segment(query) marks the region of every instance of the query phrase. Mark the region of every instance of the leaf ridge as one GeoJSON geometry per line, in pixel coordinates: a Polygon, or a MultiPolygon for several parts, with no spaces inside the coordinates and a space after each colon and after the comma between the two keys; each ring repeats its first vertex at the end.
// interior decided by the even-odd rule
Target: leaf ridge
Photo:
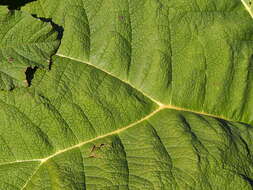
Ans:
{"type": "Polygon", "coordinates": [[[214,114],[210,114],[202,111],[196,111],[189,109],[175,106],[171,104],[164,104],[159,101],[148,95],[144,92],[134,86],[129,82],[125,80],[121,79],[117,77],[113,74],[100,68],[97,66],[89,62],[81,60],[82,59],[75,58],[68,56],[67,56],[57,53],[56,55],[60,57],[69,59],[71,60],[80,62],[86,64],[99,70],[111,76],[112,77],[117,79],[126,84],[130,86],[134,89],[141,93],[146,97],[148,98],[159,106],[162,107],[166,107],[166,108],[175,110],[180,111],[184,111],[193,113],[203,115],[209,116],[215,118],[223,119],[224,120],[237,122],[238,121],[228,118],[227,118],[223,116],[219,116],[214,114]]]}
{"type": "MultiPolygon", "coordinates": [[[[84,145],[97,140],[120,133],[124,131],[137,125],[138,124],[147,120],[159,112],[165,109],[180,110],[179,108],[175,109],[175,107],[167,105],[161,105],[155,110],[147,115],[141,119],[130,124],[124,127],[113,131],[96,137],[83,142],[81,142],[70,147],[60,150],[49,156],[44,158],[39,159],[25,160],[18,160],[11,162],[0,163],[0,167],[4,165],[11,164],[26,162],[31,162],[36,161],[41,163],[35,169],[33,173],[29,178],[21,189],[22,190],[24,190],[29,183],[33,177],[37,172],[43,164],[52,158],[68,151],[72,150],[76,148],[79,148],[84,145]]],[[[186,110],[182,110],[180,111],[184,111],[186,110]]]]}
{"type": "Polygon", "coordinates": [[[160,111],[167,108],[168,107],[160,106],[159,108],[147,115],[141,119],[122,128],[116,130],[97,137],[77,144],[59,151],[45,158],[40,159],[26,160],[19,160],[12,162],[4,163],[0,164],[0,166],[2,165],[19,163],[24,162],[26,162],[39,161],[40,163],[36,168],[33,173],[28,179],[24,185],[21,189],[22,190],[24,190],[27,186],[33,177],[44,163],[50,159],[61,154],[73,149],[78,148],[84,145],[97,140],[113,135],[117,134],[126,130],[142,122],[147,120],[160,111]]]}
{"type": "Polygon", "coordinates": [[[10,162],[5,162],[0,164],[0,167],[5,165],[9,165],[18,163],[29,162],[39,162],[42,160],[40,159],[33,159],[31,160],[18,160],[10,162]]]}
{"type": "Polygon", "coordinates": [[[30,176],[24,185],[20,190],[21,190],[25,189],[33,177],[37,172],[40,168],[41,164],[42,166],[42,161],[35,169],[31,176],[30,176]]]}
{"type": "Polygon", "coordinates": [[[252,2],[250,1],[252,0],[247,0],[248,1],[249,1],[248,5],[246,2],[246,0],[245,0],[241,0],[241,1],[245,7],[247,11],[248,11],[252,18],[253,18],[253,11],[251,7],[252,2]]]}

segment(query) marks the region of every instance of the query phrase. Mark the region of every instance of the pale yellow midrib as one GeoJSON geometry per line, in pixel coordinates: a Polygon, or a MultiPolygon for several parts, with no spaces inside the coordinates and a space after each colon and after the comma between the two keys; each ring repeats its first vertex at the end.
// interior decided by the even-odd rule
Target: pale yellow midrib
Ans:
{"type": "Polygon", "coordinates": [[[130,86],[134,89],[140,92],[145,96],[157,104],[157,105],[162,106],[164,105],[162,103],[158,101],[141,91],[135,87],[129,82],[125,80],[121,79],[109,72],[105,70],[104,70],[97,66],[89,62],[85,61],[75,58],[67,56],[57,53],[56,55],[60,57],[66,58],[68,59],[82,63],[83,63],[97,69],[98,70],[103,72],[114,78],[115,78],[130,86]]]}
{"type": "Polygon", "coordinates": [[[231,120],[224,117],[222,117],[210,114],[203,112],[199,112],[188,109],[183,108],[174,106],[172,105],[167,105],[163,104],[136,88],[130,83],[127,81],[118,78],[112,74],[99,68],[96,66],[88,62],[85,62],[79,59],[74,58],[60,54],[56,54],[57,56],[70,59],[71,60],[80,62],[91,66],[101,71],[106,73],[114,78],[116,78],[126,84],[130,86],[134,89],[140,92],[145,96],[155,103],[159,106],[156,110],[139,120],[129,125],[119,129],[111,132],[86,141],[80,143],[62,150],[60,150],[53,154],[45,158],[38,159],[24,160],[17,160],[12,162],[8,162],[0,164],[0,166],[3,165],[17,163],[24,161],[25,162],[33,162],[31,161],[43,162],[47,161],[47,160],[67,151],[72,149],[77,148],[83,145],[97,140],[109,136],[116,134],[117,134],[130,128],[148,119],[158,112],[164,109],[169,109],[173,110],[189,112],[197,114],[204,115],[216,118],[225,119],[223,120],[231,121],[231,120]]]}
{"type": "Polygon", "coordinates": [[[41,159],[33,159],[29,160],[17,160],[9,162],[6,162],[0,163],[0,167],[4,165],[9,165],[18,163],[31,162],[41,162],[41,159]]]}
{"type": "Polygon", "coordinates": [[[95,138],[82,142],[79,143],[70,147],[60,150],[49,156],[45,158],[38,159],[24,160],[17,160],[12,162],[8,162],[0,164],[0,166],[3,165],[19,163],[26,162],[39,162],[38,166],[36,168],[33,173],[29,178],[21,189],[21,190],[25,189],[33,177],[37,172],[43,163],[56,156],[73,149],[78,148],[84,145],[97,140],[108,137],[109,136],[115,135],[120,133],[142,122],[149,119],[150,118],[158,112],[164,109],[166,109],[169,107],[165,106],[160,106],[160,107],[146,116],[139,120],[129,125],[119,129],[103,135],[101,135],[95,138]]]}
{"type": "Polygon", "coordinates": [[[230,119],[220,115],[216,115],[203,112],[195,111],[190,109],[179,107],[172,105],[168,104],[164,104],[159,101],[148,95],[144,92],[132,85],[130,82],[119,78],[113,74],[107,71],[102,69],[95,65],[89,62],[84,61],[79,59],[68,56],[67,56],[57,53],[56,55],[60,57],[66,58],[71,60],[86,64],[99,70],[107,74],[112,77],[117,79],[126,84],[130,86],[137,91],[141,93],[146,97],[148,98],[159,106],[162,107],[166,107],[169,109],[177,110],[180,111],[184,111],[193,113],[197,114],[204,115],[208,116],[225,120],[230,121],[234,121],[230,119]]]}
{"type": "Polygon", "coordinates": [[[60,54],[56,54],[57,56],[65,58],[82,63],[89,65],[117,79],[130,86],[134,89],[141,93],[159,106],[158,109],[157,109],[141,119],[129,125],[119,129],[111,132],[83,142],[81,142],[77,144],[67,148],[60,150],[49,156],[44,158],[39,159],[23,160],[17,160],[12,162],[8,162],[0,164],[0,166],[3,165],[19,163],[26,162],[39,162],[38,166],[36,168],[33,173],[26,182],[25,185],[20,190],[24,190],[29,183],[33,177],[37,172],[43,163],[56,156],[73,149],[78,148],[84,145],[97,140],[120,133],[150,118],[158,112],[164,109],[168,109],[180,111],[184,111],[213,117],[222,119],[229,120],[229,119],[214,115],[202,112],[198,112],[183,108],[178,107],[171,105],[166,105],[158,101],[141,91],[135,87],[130,83],[115,76],[111,73],[100,68],[88,62],[75,58],[74,58],[60,54]]]}
{"type": "MultiPolygon", "coordinates": [[[[253,13],[250,8],[249,5],[244,1],[246,0],[241,0],[241,1],[245,7],[247,11],[248,11],[252,18],[253,18],[253,13]]],[[[253,5],[253,2],[252,3],[253,5]]]]}
{"type": "MultiPolygon", "coordinates": [[[[0,163],[0,167],[4,165],[8,165],[12,164],[28,162],[38,162],[43,163],[52,158],[58,155],[73,149],[78,148],[84,145],[97,140],[120,133],[142,122],[147,120],[160,111],[166,109],[176,110],[180,110],[181,109],[176,109],[176,107],[164,105],[160,106],[157,109],[146,116],[135,122],[130,124],[129,125],[116,130],[102,135],[96,137],[79,143],[70,147],[60,150],[49,156],[44,158],[33,159],[27,160],[17,160],[9,162],[6,162],[0,163]]],[[[186,111],[182,109],[181,111],[186,111]]]]}

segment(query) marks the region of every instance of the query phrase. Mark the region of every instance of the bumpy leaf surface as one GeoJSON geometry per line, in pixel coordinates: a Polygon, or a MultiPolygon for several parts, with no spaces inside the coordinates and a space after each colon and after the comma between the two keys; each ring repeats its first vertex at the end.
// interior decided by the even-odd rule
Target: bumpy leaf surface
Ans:
{"type": "Polygon", "coordinates": [[[10,11],[5,7],[0,7],[0,90],[9,90],[19,86],[26,86],[27,84],[26,77],[25,73],[28,67],[32,68],[37,67],[47,68],[49,64],[50,56],[54,54],[59,44],[57,37],[58,33],[54,30],[50,24],[42,22],[34,18],[29,14],[18,11],[10,11]]]}
{"type": "Polygon", "coordinates": [[[38,69],[33,80],[31,88],[18,88],[12,91],[0,93],[0,189],[42,190],[143,190],[216,190],[225,189],[229,190],[252,189],[253,179],[253,126],[253,98],[252,84],[253,72],[253,25],[252,20],[242,3],[236,0],[196,0],[192,1],[180,0],[80,0],[73,1],[39,0],[25,6],[23,10],[39,17],[52,18],[53,22],[63,27],[64,31],[59,50],[53,58],[51,71],[38,69]]]}

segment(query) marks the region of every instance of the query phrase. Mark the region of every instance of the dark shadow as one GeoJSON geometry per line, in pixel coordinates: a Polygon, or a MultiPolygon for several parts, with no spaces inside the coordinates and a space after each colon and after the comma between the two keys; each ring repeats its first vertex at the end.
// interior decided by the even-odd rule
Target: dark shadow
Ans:
{"type": "Polygon", "coordinates": [[[18,9],[28,3],[33,1],[37,1],[35,0],[0,0],[0,5],[4,5],[8,6],[8,8],[12,10],[14,9],[18,9]]]}
{"type": "MultiPolygon", "coordinates": [[[[41,20],[41,21],[50,23],[54,29],[54,30],[58,32],[58,34],[57,38],[60,40],[62,39],[64,28],[54,23],[51,18],[47,18],[37,17],[38,16],[33,14],[32,16],[37,19],[41,20]]],[[[28,67],[25,73],[26,74],[26,78],[28,85],[28,87],[30,87],[32,83],[32,81],[34,77],[35,73],[38,68],[36,65],[34,68],[30,67],[28,67]]],[[[52,63],[52,59],[50,57],[49,66],[49,70],[51,70],[52,63]]]]}
{"type": "Polygon", "coordinates": [[[37,15],[33,14],[32,15],[33,17],[38,19],[44,22],[46,22],[50,23],[53,27],[58,33],[58,37],[56,37],[60,40],[61,40],[63,36],[64,28],[61,26],[60,26],[53,22],[51,18],[38,17],[37,15]]]}
{"type": "Polygon", "coordinates": [[[27,82],[28,83],[28,87],[30,87],[32,82],[32,80],[34,77],[34,75],[35,73],[38,68],[38,67],[35,66],[34,68],[30,67],[28,67],[25,73],[27,82]]]}
{"type": "Polygon", "coordinates": [[[243,174],[238,174],[251,185],[251,186],[253,190],[253,180],[247,176],[243,174]]]}
{"type": "MultiPolygon", "coordinates": [[[[35,14],[32,14],[33,17],[38,19],[44,22],[47,22],[51,24],[55,31],[59,32],[58,33],[57,39],[60,40],[61,40],[63,36],[64,28],[61,26],[57,24],[52,21],[52,18],[49,18],[39,17],[35,14]]],[[[49,66],[49,70],[51,70],[52,62],[52,58],[50,58],[49,66]]]]}

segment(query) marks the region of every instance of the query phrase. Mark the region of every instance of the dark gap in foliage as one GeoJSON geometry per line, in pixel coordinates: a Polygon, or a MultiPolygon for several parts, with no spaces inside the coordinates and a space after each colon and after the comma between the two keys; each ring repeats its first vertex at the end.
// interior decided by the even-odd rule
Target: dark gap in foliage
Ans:
{"type": "Polygon", "coordinates": [[[251,185],[252,188],[253,186],[253,180],[247,176],[243,174],[238,174],[251,185]]]}
{"type": "Polygon", "coordinates": [[[50,23],[53,27],[58,33],[57,39],[60,40],[61,40],[63,36],[64,28],[61,26],[57,24],[52,21],[52,18],[49,18],[39,17],[35,14],[32,14],[33,17],[38,19],[44,22],[50,23]]]}
{"type": "Polygon", "coordinates": [[[20,7],[24,6],[26,4],[37,0],[0,0],[0,5],[2,5],[9,6],[7,7],[11,10],[20,9],[20,7]]]}
{"type": "MultiPolygon", "coordinates": [[[[38,19],[44,22],[50,23],[55,31],[59,32],[58,33],[57,39],[61,41],[61,40],[63,36],[64,28],[61,26],[57,24],[52,21],[52,18],[49,18],[39,17],[35,14],[32,14],[33,17],[38,19]]],[[[52,56],[49,61],[49,70],[51,70],[52,65],[53,61],[52,60],[52,56]]],[[[55,54],[57,51],[56,49],[56,51],[55,54]]]]}
{"type": "Polygon", "coordinates": [[[50,58],[49,65],[49,70],[51,70],[52,64],[53,63],[52,58],[50,58]]]}
{"type": "Polygon", "coordinates": [[[38,68],[36,65],[34,68],[30,67],[28,67],[25,73],[26,74],[26,78],[28,85],[29,88],[31,86],[32,80],[34,77],[34,75],[35,73],[38,68]]]}
{"type": "MultiPolygon", "coordinates": [[[[9,88],[9,89],[6,90],[8,91],[12,91],[16,88],[15,85],[11,85],[9,88]]],[[[2,89],[1,89],[1,91],[6,91],[2,89]]]]}

